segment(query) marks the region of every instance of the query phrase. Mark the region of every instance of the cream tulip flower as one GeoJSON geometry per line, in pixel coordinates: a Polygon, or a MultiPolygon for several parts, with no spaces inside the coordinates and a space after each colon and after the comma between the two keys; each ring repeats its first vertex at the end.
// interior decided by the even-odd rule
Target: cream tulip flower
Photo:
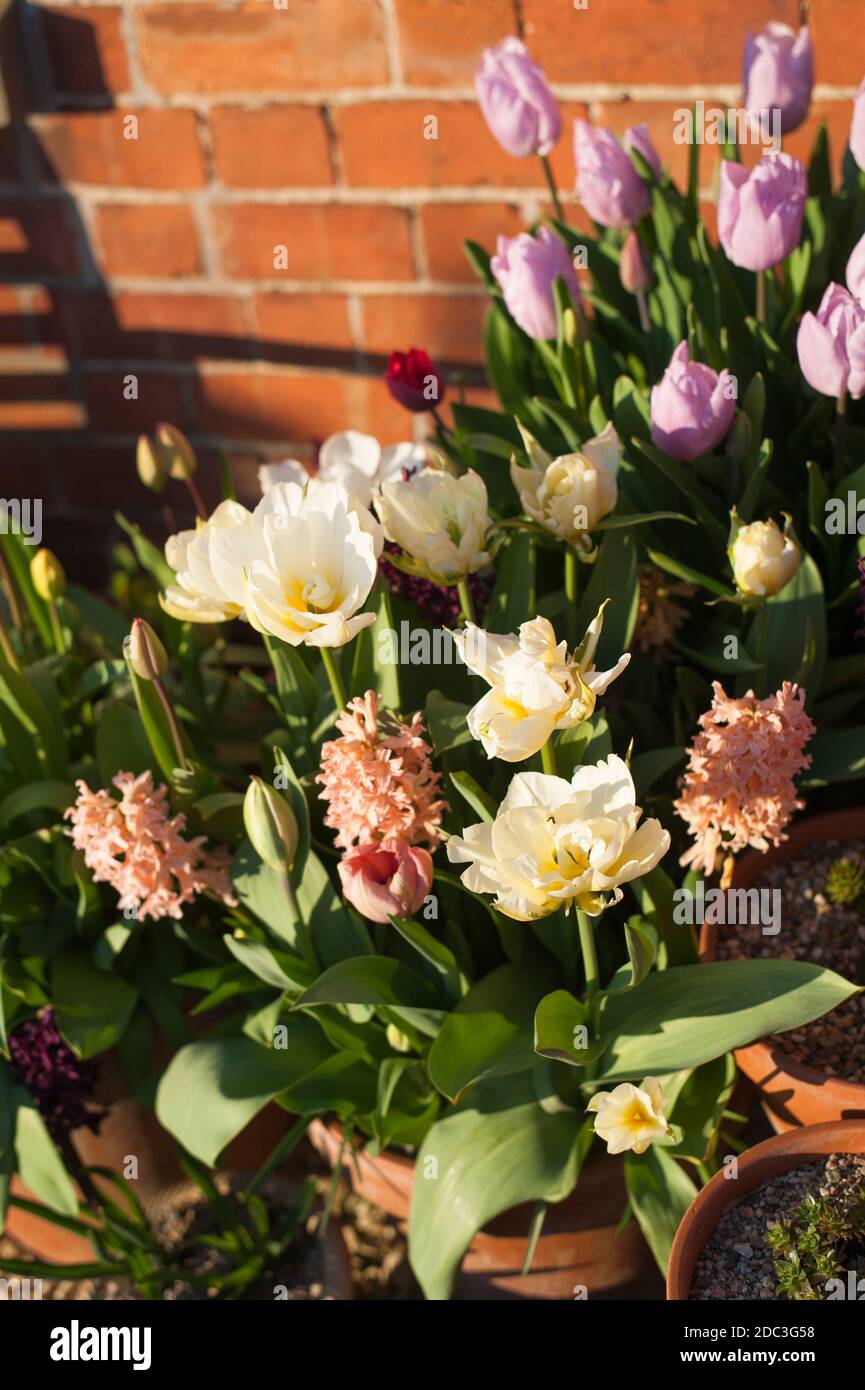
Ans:
{"type": "Polygon", "coordinates": [[[490,557],[484,545],[492,524],[488,511],[487,491],[483,480],[472,469],[457,477],[444,470],[428,468],[406,480],[384,482],[375,505],[387,539],[397,544],[414,563],[418,573],[441,585],[453,585],[489,565],[490,557]]]}
{"type": "Polygon", "coordinates": [[[214,541],[214,570],[225,588],[242,576],[245,614],[252,627],[295,645],[341,647],[374,620],[374,614],[359,612],[375,581],[377,566],[376,522],[368,513],[362,518],[337,484],[324,484],[310,492],[292,483],[280,483],[266,495],[247,525],[219,534],[214,541]]]}
{"type": "Polygon", "coordinates": [[[741,525],[728,552],[736,584],[740,593],[748,597],[768,597],[780,591],[796,575],[801,559],[801,550],[787,523],[783,533],[773,519],[741,525]]]}
{"type": "Polygon", "coordinates": [[[608,424],[602,433],[584,444],[580,451],[553,458],[524,433],[531,465],[526,469],[513,460],[511,466],[511,477],[526,515],[563,541],[576,544],[616,507],[618,496],[617,474],[622,454],[621,441],[612,424],[608,424]]]}
{"type": "Polygon", "coordinates": [[[664,1114],[664,1098],[662,1088],[656,1077],[647,1076],[639,1087],[629,1082],[619,1084],[612,1092],[598,1092],[590,1100],[586,1110],[595,1113],[594,1131],[607,1145],[608,1154],[617,1154],[631,1150],[638,1154],[644,1153],[656,1139],[666,1136],[670,1130],[664,1114]]]}
{"type": "Polygon", "coordinates": [[[592,716],[597,699],[630,662],[630,654],[624,654],[612,669],[599,673],[592,664],[603,624],[603,604],[576,652],[569,657],[565,641],[557,643],[552,624],[542,616],[521,625],[518,633],[504,636],[488,633],[472,624],[452,635],[460,655],[468,667],[490,684],[490,691],[468,712],[467,721],[472,736],[480,741],[488,757],[516,763],[537,754],[554,732],[573,727],[592,716]]]}
{"type": "Polygon", "coordinates": [[[494,820],[471,826],[447,841],[448,860],[469,865],[460,878],[472,892],[495,894],[494,907],[515,920],[532,921],[575,906],[593,917],[623,897],[621,886],[652,870],[670,847],[670,836],[654,818],[640,823],[641,809],[635,805],[635,790],[629,769],[620,757],[612,755],[596,764],[577,767],[570,782],[557,776],[528,772],[516,774],[494,820]]]}
{"type": "Polygon", "coordinates": [[[227,589],[214,572],[214,540],[216,536],[246,528],[252,523],[252,513],[236,501],[226,500],[219,504],[207,521],[199,522],[196,529],[180,532],[168,538],[165,545],[165,560],[175,573],[176,583],[168,587],[159,600],[163,609],[172,616],[182,621],[201,622],[221,622],[243,616],[244,605],[242,572],[237,570],[235,582],[229,581],[227,589]]]}
{"type": "Polygon", "coordinates": [[[261,465],[258,474],[262,495],[266,495],[281,482],[291,482],[313,489],[327,483],[339,483],[360,506],[369,507],[374,493],[383,482],[401,479],[417,472],[427,464],[429,453],[427,445],[407,442],[383,448],[375,437],[353,430],[334,433],[323,443],[319,451],[317,472],[311,475],[300,460],[288,459],[278,463],[261,465]]]}

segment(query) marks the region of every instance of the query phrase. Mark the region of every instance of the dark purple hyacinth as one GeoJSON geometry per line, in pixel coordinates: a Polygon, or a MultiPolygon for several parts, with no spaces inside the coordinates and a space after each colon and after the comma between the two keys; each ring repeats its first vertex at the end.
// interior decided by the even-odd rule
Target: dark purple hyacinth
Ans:
{"type": "MultiPolygon", "coordinates": [[[[399,547],[387,541],[379,563],[382,573],[391,592],[416,605],[422,615],[432,626],[452,628],[458,625],[460,616],[460,603],[457,589],[438,585],[427,579],[408,575],[387,561],[387,553],[399,553],[399,547]]],[[[468,581],[476,620],[480,625],[486,612],[492,588],[492,581],[477,575],[470,575],[468,581]]]]}
{"type": "Polygon", "coordinates": [[[861,558],[857,562],[859,575],[860,589],[860,604],[856,611],[856,616],[863,620],[863,626],[857,629],[856,635],[859,637],[865,637],[865,559],[861,558]]]}
{"type": "Polygon", "coordinates": [[[85,1108],[85,1103],[92,1096],[99,1078],[101,1063],[96,1059],[80,1060],[63,1040],[54,1022],[53,1013],[50,1009],[18,1026],[8,1039],[13,1070],[31,1095],[53,1136],[57,1138],[80,1126],[86,1126],[96,1133],[106,1115],[105,1111],[85,1108]]]}

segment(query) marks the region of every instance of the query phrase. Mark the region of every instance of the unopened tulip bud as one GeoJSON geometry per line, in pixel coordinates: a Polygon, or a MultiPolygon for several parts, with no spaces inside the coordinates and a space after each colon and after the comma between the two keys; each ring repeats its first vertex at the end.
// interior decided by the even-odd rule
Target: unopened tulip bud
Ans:
{"type": "Polygon", "coordinates": [[[776,594],[791,580],[799,568],[802,553],[788,521],[783,533],[773,519],[751,523],[739,527],[728,553],[739,593],[748,597],[763,598],[776,594]]]}
{"type": "Polygon", "coordinates": [[[182,481],[187,481],[195,474],[197,467],[196,455],[188,439],[179,429],[167,423],[160,423],[156,429],[156,440],[161,451],[169,474],[172,478],[182,481]]]}
{"type": "Polygon", "coordinates": [[[633,229],[629,234],[622,249],[619,266],[621,285],[631,294],[647,291],[652,283],[651,273],[637,233],[633,229]]]}
{"type": "Polygon", "coordinates": [[[289,868],[296,854],[299,841],[299,827],[295,816],[289,805],[276,789],[257,777],[252,777],[244,799],[243,816],[246,833],[257,854],[270,868],[285,869],[289,868]]]}
{"type": "Polygon", "coordinates": [[[139,478],[143,485],[154,492],[161,492],[167,480],[167,475],[162,453],[158,445],[144,433],[139,437],[136,452],[136,466],[139,478]]]}
{"type": "Polygon", "coordinates": [[[144,620],[136,618],[133,622],[131,631],[124,641],[123,648],[124,655],[135,674],[142,680],[152,680],[161,678],[168,669],[168,657],[164,646],[150,625],[144,620]]]}
{"type": "Polygon", "coordinates": [[[410,1052],[412,1045],[411,1040],[392,1023],[387,1025],[386,1032],[386,1039],[391,1048],[398,1052],[403,1053],[410,1052]]]}
{"type": "Polygon", "coordinates": [[[53,602],[66,591],[66,576],[62,565],[54,553],[45,547],[36,553],[30,564],[30,576],[38,596],[46,602],[53,602]]]}

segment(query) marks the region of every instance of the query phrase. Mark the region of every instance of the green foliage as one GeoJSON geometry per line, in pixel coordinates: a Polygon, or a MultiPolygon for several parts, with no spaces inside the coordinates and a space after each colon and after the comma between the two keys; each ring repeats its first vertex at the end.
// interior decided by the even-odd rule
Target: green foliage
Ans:
{"type": "Polygon", "coordinates": [[[767,1224],[766,1240],[773,1257],[776,1277],[776,1293],[779,1299],[794,1301],[822,1301],[826,1296],[826,1286],[829,1281],[843,1276],[850,1263],[860,1260],[865,1242],[865,1187],[851,1199],[847,1196],[828,1195],[817,1198],[810,1194],[797,1206],[789,1217],[767,1224]]]}

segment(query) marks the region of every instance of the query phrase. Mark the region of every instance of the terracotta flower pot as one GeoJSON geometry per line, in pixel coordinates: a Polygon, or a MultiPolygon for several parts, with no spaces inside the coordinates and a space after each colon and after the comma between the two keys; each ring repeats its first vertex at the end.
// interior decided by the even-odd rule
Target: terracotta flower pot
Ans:
{"type": "Polygon", "coordinates": [[[717,1173],[695,1198],[686,1212],[678,1229],[670,1255],[667,1282],[667,1299],[674,1301],[688,1301],[697,1260],[721,1217],[729,1207],[771,1179],[831,1153],[865,1154],[865,1122],[857,1119],[799,1127],[771,1137],[738,1157],[738,1178],[727,1178],[723,1170],[717,1173]]]}
{"type": "MultiPolygon", "coordinates": [[[[789,1056],[773,1043],[762,1040],[734,1052],[737,1065],[759,1090],[764,1109],[776,1132],[782,1133],[796,1126],[819,1124],[835,1120],[865,1117],[865,1085],[829,1076],[789,1056]]],[[[865,808],[854,808],[807,818],[792,824],[787,841],[764,854],[750,849],[737,863],[732,882],[733,888],[748,889],[772,866],[813,845],[833,840],[848,841],[865,837],[865,808]]],[[[719,926],[703,922],[700,935],[700,955],[704,961],[716,960],[719,926]]]]}
{"type": "MultiPolygon", "coordinates": [[[[455,1293],[457,1300],[498,1300],[502,1299],[573,1300],[577,1286],[585,1286],[590,1296],[618,1299],[658,1297],[660,1276],[636,1224],[633,1220],[619,1236],[615,1233],[626,1203],[621,1160],[601,1157],[585,1165],[577,1189],[566,1201],[550,1205],[529,1275],[521,1275],[533,1206],[528,1203],[501,1214],[474,1237],[463,1262],[455,1293]]],[[[413,1160],[399,1152],[385,1151],[374,1159],[362,1148],[344,1168],[354,1191],[395,1218],[403,1227],[407,1224],[414,1178],[413,1160]]],[[[312,1143],[331,1165],[337,1162],[343,1135],[339,1124],[315,1121],[308,1132],[312,1143]]]]}

